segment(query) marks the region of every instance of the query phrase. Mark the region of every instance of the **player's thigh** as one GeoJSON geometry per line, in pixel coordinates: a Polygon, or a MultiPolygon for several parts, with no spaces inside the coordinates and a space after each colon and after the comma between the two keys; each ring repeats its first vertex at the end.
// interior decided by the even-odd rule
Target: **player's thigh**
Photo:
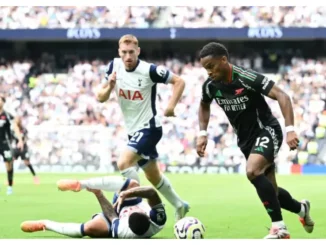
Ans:
{"type": "Polygon", "coordinates": [[[118,160],[117,165],[120,171],[124,170],[136,164],[142,157],[135,152],[136,151],[131,148],[128,147],[124,149],[120,155],[118,160]]]}
{"type": "Polygon", "coordinates": [[[264,174],[267,168],[273,164],[278,148],[278,145],[276,149],[275,147],[275,143],[276,143],[272,136],[268,130],[263,129],[253,143],[247,162],[246,170],[248,178],[252,179],[261,174],[264,174]]]}
{"type": "Polygon", "coordinates": [[[111,237],[112,232],[111,231],[111,227],[110,222],[106,219],[104,215],[100,213],[92,217],[94,218],[88,221],[89,222],[84,223],[84,231],[85,235],[95,238],[107,238],[111,237]]]}
{"type": "Polygon", "coordinates": [[[142,160],[138,160],[138,165],[143,168],[146,164],[147,165],[149,160],[154,160],[158,158],[158,153],[156,147],[156,146],[162,137],[162,129],[161,127],[159,128],[155,128],[143,129],[135,133],[134,135],[129,137],[128,147],[131,149],[140,156],[142,160]]]}

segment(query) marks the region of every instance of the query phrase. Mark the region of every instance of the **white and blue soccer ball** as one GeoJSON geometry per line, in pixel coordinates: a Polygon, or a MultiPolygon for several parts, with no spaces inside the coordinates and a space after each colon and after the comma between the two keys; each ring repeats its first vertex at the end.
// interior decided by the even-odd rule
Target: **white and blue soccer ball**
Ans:
{"type": "Polygon", "coordinates": [[[204,237],[205,232],[205,228],[203,224],[197,218],[191,217],[185,217],[177,222],[174,226],[174,234],[177,239],[203,239],[204,237]]]}

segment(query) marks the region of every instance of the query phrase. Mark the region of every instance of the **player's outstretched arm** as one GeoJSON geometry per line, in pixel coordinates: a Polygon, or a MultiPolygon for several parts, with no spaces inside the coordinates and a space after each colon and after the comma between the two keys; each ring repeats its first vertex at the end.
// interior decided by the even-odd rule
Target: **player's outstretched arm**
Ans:
{"type": "Polygon", "coordinates": [[[274,85],[269,92],[267,96],[272,99],[277,100],[281,109],[283,116],[285,120],[285,123],[287,135],[287,142],[291,150],[293,150],[297,148],[299,143],[299,140],[294,130],[294,115],[292,103],[290,98],[288,94],[286,93],[276,85],[274,83],[274,85]]]}
{"type": "Polygon", "coordinates": [[[174,74],[173,74],[171,79],[169,83],[171,83],[173,86],[173,92],[168,104],[167,108],[164,114],[166,116],[175,116],[174,114],[174,110],[182,95],[185,88],[185,81],[180,77],[174,74]]]}
{"type": "Polygon", "coordinates": [[[118,217],[115,210],[113,206],[103,194],[104,193],[100,190],[97,190],[88,188],[87,190],[91,192],[93,192],[97,199],[101,207],[102,211],[106,218],[112,222],[115,218],[119,218],[118,217]]]}
{"type": "Polygon", "coordinates": [[[150,206],[153,207],[157,205],[162,204],[162,202],[157,192],[153,187],[149,186],[144,186],[140,187],[135,187],[127,190],[120,193],[118,200],[115,204],[115,207],[116,205],[119,211],[120,207],[120,206],[126,198],[138,197],[147,199],[150,206]]]}

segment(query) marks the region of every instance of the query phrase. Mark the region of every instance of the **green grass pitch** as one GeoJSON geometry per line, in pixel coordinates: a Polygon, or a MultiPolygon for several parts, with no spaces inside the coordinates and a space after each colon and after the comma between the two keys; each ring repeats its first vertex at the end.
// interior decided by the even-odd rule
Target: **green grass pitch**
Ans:
{"type": "MultiPolygon", "coordinates": [[[[253,187],[247,180],[245,176],[237,175],[168,175],[173,185],[182,198],[190,202],[191,208],[188,216],[194,216],[201,220],[206,227],[206,238],[261,238],[267,234],[267,228],[271,223],[253,187]]],[[[66,175],[48,174],[40,175],[41,185],[33,185],[31,174],[17,174],[15,178],[14,195],[6,197],[6,189],[3,183],[6,177],[1,173],[0,208],[0,238],[24,238],[28,239],[39,238],[63,238],[65,237],[48,231],[35,233],[23,233],[20,229],[20,223],[25,220],[49,219],[61,222],[85,222],[95,213],[101,211],[94,196],[86,191],[78,193],[58,191],[55,184],[59,178],[76,178],[81,179],[91,177],[95,175],[66,175]]],[[[285,221],[291,234],[291,238],[326,238],[326,176],[278,176],[279,185],[289,190],[292,195],[299,200],[306,198],[310,200],[312,205],[312,216],[316,223],[313,234],[307,234],[299,222],[297,215],[283,211],[285,221]]],[[[164,230],[156,238],[173,238],[174,210],[163,198],[166,204],[168,215],[168,221],[164,230]]],[[[149,183],[142,178],[142,185],[149,183]]],[[[112,193],[107,196],[112,200],[112,193]]]]}

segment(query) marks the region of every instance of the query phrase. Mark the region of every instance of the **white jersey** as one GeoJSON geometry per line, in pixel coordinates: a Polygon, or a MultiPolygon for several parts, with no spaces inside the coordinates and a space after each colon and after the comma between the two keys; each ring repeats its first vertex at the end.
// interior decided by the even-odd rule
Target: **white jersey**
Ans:
{"type": "Polygon", "coordinates": [[[136,238],[149,238],[160,232],[164,227],[166,221],[166,217],[165,210],[163,204],[160,204],[152,208],[151,208],[147,202],[141,202],[135,205],[123,207],[119,213],[119,218],[114,219],[112,222],[112,237],[115,238],[133,239],[136,238]],[[128,220],[130,215],[135,212],[142,212],[146,214],[150,217],[150,225],[148,231],[144,235],[140,236],[133,233],[129,226],[128,220]]]}
{"type": "Polygon", "coordinates": [[[112,72],[116,72],[116,82],[115,91],[117,95],[118,101],[124,117],[127,130],[129,135],[131,135],[140,130],[146,128],[161,127],[161,122],[157,115],[156,106],[156,88],[157,83],[163,83],[167,84],[172,78],[172,73],[162,66],[158,66],[139,60],[135,69],[131,71],[127,71],[121,58],[115,58],[109,65],[106,75],[106,80],[112,72]]]}

